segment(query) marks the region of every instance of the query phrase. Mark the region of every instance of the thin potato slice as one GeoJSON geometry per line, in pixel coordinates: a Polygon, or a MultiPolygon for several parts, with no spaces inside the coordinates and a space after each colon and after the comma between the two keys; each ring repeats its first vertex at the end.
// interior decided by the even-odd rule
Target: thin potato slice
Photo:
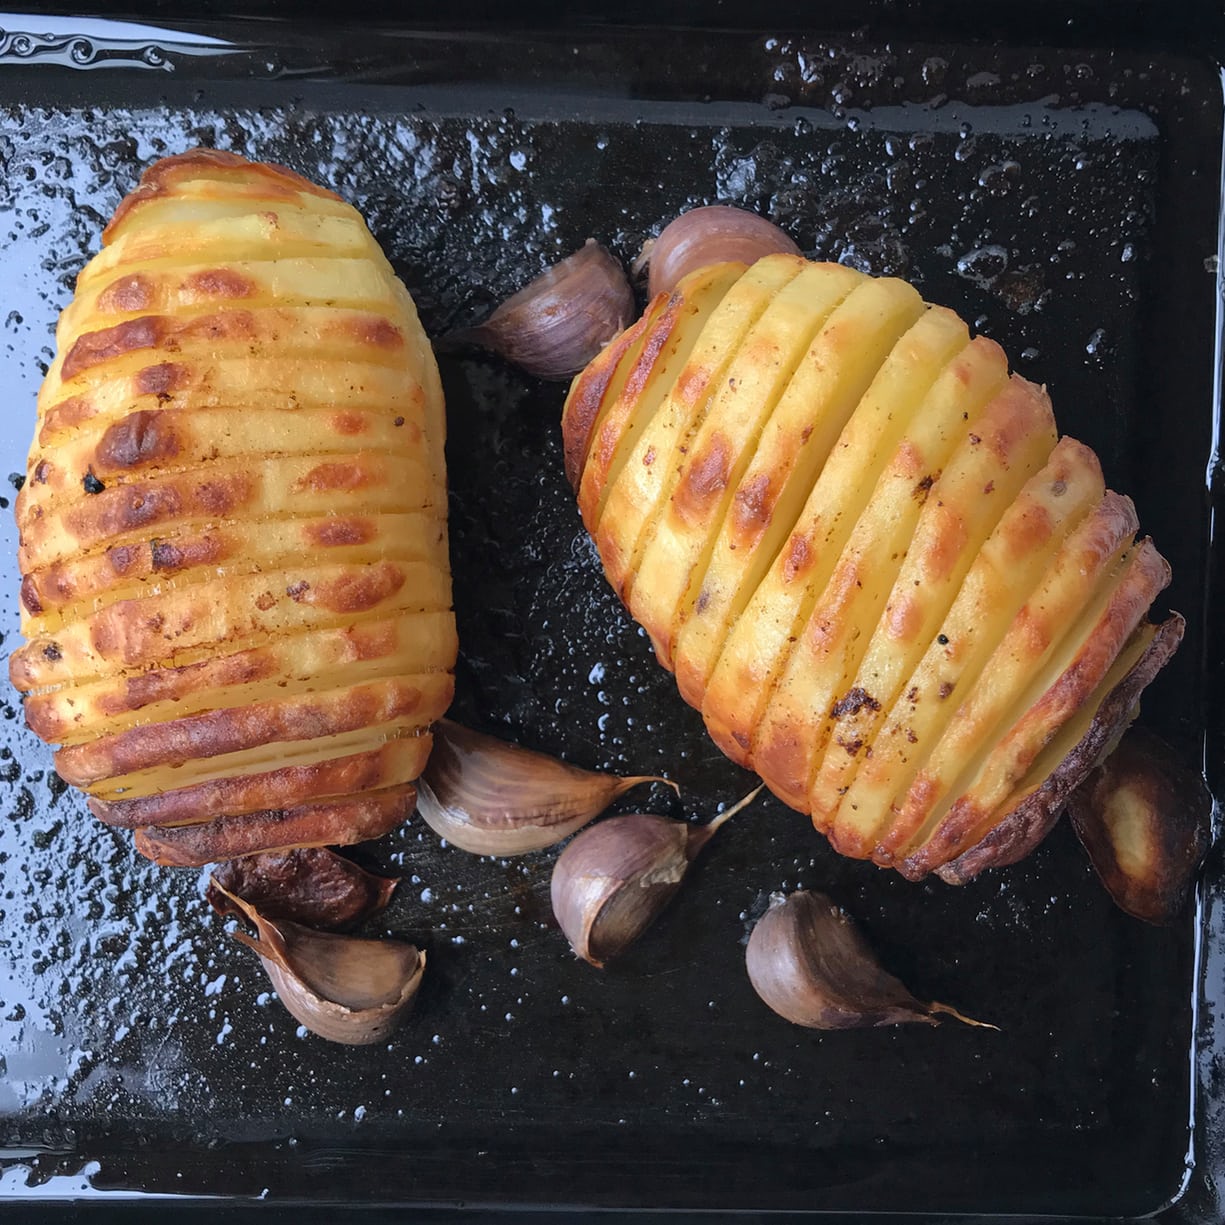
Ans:
{"type": "Polygon", "coordinates": [[[165,259],[175,259],[187,263],[321,257],[370,258],[370,235],[363,222],[357,216],[329,216],[290,207],[204,221],[184,222],[147,231],[131,227],[123,232],[87,264],[77,279],[76,292],[88,292],[121,266],[134,266],[165,259]]]}
{"type": "Polygon", "coordinates": [[[677,636],[674,666],[681,695],[700,711],[708,682],[730,628],[752,595],[798,519],[812,485],[852,413],[880,368],[882,353],[893,348],[910,326],[946,340],[945,356],[950,359],[966,342],[965,327],[948,312],[925,312],[918,295],[901,281],[869,279],[852,292],[816,337],[772,411],[735,490],[695,597],[677,636]]]}
{"type": "Polygon", "coordinates": [[[1006,362],[997,345],[981,337],[972,342],[939,377],[881,475],[826,585],[797,629],[793,648],[781,658],[768,702],[758,720],[752,742],[752,763],[778,797],[803,811],[817,754],[829,730],[828,717],[839,695],[844,694],[896,578],[920,514],[944,468],[1007,378],[1006,362]]]}
{"type": "MultiPolygon", "coordinates": [[[[924,874],[975,845],[992,827],[996,810],[1018,784],[1051,737],[1091,699],[1158,594],[1168,585],[1171,568],[1147,539],[1130,554],[1124,571],[1104,601],[1094,600],[1074,630],[1022,690],[998,724],[1004,733],[991,736],[984,746],[962,757],[960,773],[920,830],[902,870],[909,874],[924,874]]],[[[922,793],[921,803],[929,803],[929,781],[938,777],[946,759],[939,745],[910,791],[922,793]]],[[[964,751],[971,743],[954,723],[947,734],[964,751]]]]}
{"type": "Polygon", "coordinates": [[[163,866],[198,867],[259,853],[283,851],[300,847],[349,845],[382,836],[407,819],[415,808],[416,790],[409,784],[375,795],[218,818],[211,822],[175,827],[150,827],[136,830],[135,847],[144,856],[163,866]]]}
{"type": "Polygon", "coordinates": [[[809,806],[817,829],[828,830],[846,786],[870,741],[854,720],[891,709],[901,687],[937,633],[979,552],[995,527],[1047,460],[1057,440],[1049,398],[1031,383],[1013,376],[978,418],[927,495],[894,585],[851,682],[834,695],[822,761],[809,793],[809,806]]]}
{"type": "Polygon", "coordinates": [[[628,363],[619,393],[603,410],[584,447],[587,458],[577,486],[579,508],[588,529],[594,536],[610,498],[617,498],[619,504],[633,493],[628,487],[641,477],[644,492],[655,490],[658,474],[651,472],[655,457],[644,463],[648,450],[639,451],[634,444],[654,418],[679,373],[687,369],[691,355],[704,333],[707,324],[746,269],[743,264],[727,263],[697,270],[684,278],[673,293],[662,300],[663,310],[651,320],[641,348],[628,363]],[[644,472],[626,466],[632,461],[643,466],[644,472]]]}
{"type": "Polygon", "coordinates": [[[82,393],[47,398],[41,418],[37,444],[48,450],[84,427],[104,429],[130,412],[169,409],[187,412],[219,408],[230,409],[248,402],[260,407],[292,412],[320,408],[333,412],[382,408],[391,411],[426,402],[426,391],[410,371],[387,366],[324,359],[312,354],[252,357],[248,355],[217,361],[206,358],[190,363],[159,360],[139,351],[113,363],[106,379],[82,393]]]}
{"type": "Polygon", "coordinates": [[[411,782],[420,776],[431,751],[432,735],[424,732],[418,735],[399,737],[368,750],[342,757],[331,757],[306,765],[279,766],[271,770],[212,780],[165,791],[142,798],[110,801],[90,798],[89,809],[106,824],[121,828],[205,822],[216,818],[359,794],[411,782]]]}
{"type": "Polygon", "coordinates": [[[41,507],[46,514],[69,502],[83,501],[83,478],[88,472],[107,486],[239,460],[264,460],[292,455],[331,456],[371,451],[413,459],[419,452],[426,424],[420,408],[345,410],[332,413],[231,408],[189,414],[178,410],[137,410],[102,431],[81,431],[75,438],[57,443],[50,451],[30,457],[40,475],[22,509],[41,507]]]}
{"type": "Polygon", "coordinates": [[[574,379],[565,403],[562,425],[565,473],[573,489],[578,492],[593,438],[599,432],[601,420],[605,419],[611,406],[619,401],[631,372],[640,362],[649,335],[658,335],[657,326],[668,305],[668,299],[661,295],[651,302],[639,320],[608,344],[574,379]]]}
{"type": "MultiPolygon", "coordinates": [[[[703,413],[693,420],[676,448],[675,474],[666,477],[673,490],[652,524],[650,537],[637,562],[637,575],[628,599],[629,610],[647,631],[664,666],[673,669],[673,634],[687,612],[702,575],[708,545],[722,524],[728,505],[768,416],[829,317],[858,286],[879,303],[878,282],[863,283],[862,275],[836,264],[809,264],[777,291],[760,317],[744,334],[737,348],[730,352],[719,383],[715,385],[703,413]]],[[[921,308],[913,291],[913,319],[921,308]]]]}
{"type": "MultiPolygon", "coordinates": [[[[761,260],[732,283],[703,324],[701,316],[682,315],[677,325],[702,326],[683,368],[669,384],[657,409],[633,437],[618,442],[618,455],[631,447],[615,479],[610,483],[607,501],[599,516],[596,537],[607,576],[625,600],[631,593],[641,543],[645,543],[657,514],[669,497],[678,473],[678,448],[684,445],[694,423],[701,420],[711,396],[724,382],[726,369],[745,336],[767,308],[777,292],[798,274],[805,262],[796,256],[774,255],[761,260]]],[[[656,378],[672,372],[664,362],[656,378]]],[[[589,462],[588,471],[595,471],[595,463],[589,462]]]]}
{"type": "Polygon", "coordinates": [[[110,278],[100,280],[88,293],[78,295],[61,314],[56,331],[57,343],[66,349],[82,331],[114,324],[144,313],[176,314],[238,301],[245,306],[324,306],[350,309],[395,311],[398,299],[382,270],[367,259],[298,258],[277,260],[247,260],[185,264],[177,260],[118,267],[110,278]]]}
{"type": "Polygon", "coordinates": [[[321,693],[300,694],[143,725],[58,751],[55,768],[66,781],[100,796],[128,798],[151,793],[141,788],[141,778],[173,767],[194,780],[226,776],[234,755],[250,752],[255,756],[267,746],[318,740],[387,725],[426,726],[432,721],[427,713],[442,695],[448,700],[454,682],[447,673],[430,673],[360,683],[321,693]]]}
{"type": "Polygon", "coordinates": [[[754,591],[742,593],[743,611],[731,627],[708,683],[701,710],[708,731],[722,750],[741,765],[748,765],[753,732],[770,695],[772,679],[784,663],[799,627],[825,585],[876,483],[910,421],[944,369],[970,343],[966,327],[953,313],[932,307],[889,349],[858,351],[846,378],[848,391],[864,378],[872,379],[806,498],[803,508],[754,591]]]}

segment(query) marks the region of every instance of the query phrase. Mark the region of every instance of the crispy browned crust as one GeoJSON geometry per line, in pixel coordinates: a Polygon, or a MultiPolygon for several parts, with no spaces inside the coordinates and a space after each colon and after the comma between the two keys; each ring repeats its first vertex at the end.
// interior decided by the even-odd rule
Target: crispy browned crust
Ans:
{"type": "Polygon", "coordinates": [[[146,203],[173,194],[180,185],[219,170],[240,173],[257,185],[262,198],[291,200],[302,194],[337,200],[342,198],[285,167],[271,163],[252,163],[237,155],[224,151],[205,148],[194,148],[183,153],[162,158],[146,169],[138,186],[122,200],[102,234],[103,246],[111,242],[133,213],[146,203]]]}
{"type": "Polygon", "coordinates": [[[394,777],[401,759],[398,742],[389,742],[376,749],[301,766],[287,766],[264,772],[212,780],[138,799],[109,801],[91,797],[87,803],[92,813],[108,825],[125,828],[184,824],[259,811],[273,806],[284,807],[341,796],[352,796],[393,786],[415,778],[428,755],[429,735],[411,738],[421,741],[421,751],[415,754],[410,778],[394,777]]]}
{"type": "Polygon", "coordinates": [[[1025,857],[1045,838],[1062,813],[1071,793],[1096,765],[1101,756],[1133,718],[1138,697],[1174,654],[1183,636],[1185,619],[1174,612],[1159,627],[1147,650],[1116,688],[1105,698],[1087,734],[1042,785],[1002,819],[988,835],[972,848],[936,871],[949,884],[965,884],[987,869],[1010,865],[1025,857]]]}
{"type": "Polygon", "coordinates": [[[297,847],[350,845],[382,836],[412,815],[416,800],[416,789],[409,784],[381,794],[222,818],[206,823],[176,827],[136,829],[135,848],[148,859],[165,866],[198,867],[256,853],[287,850],[297,847]]]}
{"type": "Polygon", "coordinates": [[[609,343],[575,379],[565,405],[562,422],[564,468],[571,487],[577,492],[585,464],[592,431],[603,405],[608,389],[625,354],[646,328],[650,315],[649,311],[609,343]]]}
{"type": "Polygon", "coordinates": [[[136,727],[124,732],[61,749],[56,756],[56,771],[70,784],[82,786],[157,766],[169,766],[280,742],[314,740],[417,715],[425,725],[441,715],[449,703],[454,684],[449,674],[437,674],[430,693],[420,678],[392,678],[322,694],[312,694],[203,713],[176,720],[136,727]]]}

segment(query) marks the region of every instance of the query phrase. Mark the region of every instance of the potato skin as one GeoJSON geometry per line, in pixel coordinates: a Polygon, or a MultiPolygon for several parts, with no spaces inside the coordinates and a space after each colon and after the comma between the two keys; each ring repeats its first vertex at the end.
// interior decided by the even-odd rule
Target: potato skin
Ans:
{"type": "Polygon", "coordinates": [[[90,793],[92,809],[109,824],[138,829],[137,848],[160,862],[184,864],[375,837],[408,815],[430,746],[429,729],[450,704],[456,647],[447,551],[443,405],[437,368],[410,298],[354,208],[290,170],[213,150],[194,150],[157,161],[119,206],[57,327],[57,353],[39,394],[37,425],[17,509],[24,645],[10,656],[10,679],[24,694],[30,728],[60,747],[55,759],[61,776],[90,793]]]}
{"type": "Polygon", "coordinates": [[[1009,373],[1003,351],[983,336],[972,340],[956,315],[921,303],[884,342],[866,314],[852,330],[846,305],[903,283],[867,278],[843,287],[847,269],[771,255],[733,278],[699,269],[649,305],[646,314],[577,377],[561,420],[568,475],[611,582],[721,749],[829,836],[837,850],[920,879],[935,871],[955,883],[1026,854],[1046,833],[1075,784],[1182,638],[1181,617],[1154,627],[1147,614],[1171,575],[1150,541],[1133,541],[1139,526],[1130,500],[1105,488],[1096,456],[1082,444],[1058,438],[1045,390],[1009,373]],[[830,412],[823,398],[845,370],[862,363],[851,401],[830,412]],[[680,353],[669,366],[656,352],[680,353]]]}

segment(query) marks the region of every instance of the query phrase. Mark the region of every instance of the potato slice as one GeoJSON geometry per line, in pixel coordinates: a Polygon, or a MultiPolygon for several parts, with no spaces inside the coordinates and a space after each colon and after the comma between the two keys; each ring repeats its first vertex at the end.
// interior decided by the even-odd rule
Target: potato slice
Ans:
{"type": "MultiPolygon", "coordinates": [[[[670,363],[663,363],[655,377],[670,379],[658,407],[637,432],[617,442],[617,455],[630,448],[616,476],[609,479],[607,501],[597,520],[596,538],[608,577],[625,600],[630,597],[640,545],[670,495],[678,474],[680,449],[704,414],[714,391],[723,385],[727,367],[748,332],[765,311],[777,292],[797,275],[806,262],[795,256],[775,255],[763,259],[734,281],[703,323],[703,316],[680,312],[677,325],[700,329],[682,369],[673,377],[670,363]]],[[[593,460],[587,470],[595,472],[600,453],[593,444],[593,460]]]]}
{"type": "Polygon", "coordinates": [[[1011,865],[1027,855],[1046,836],[1085,777],[1116,742],[1138,712],[1138,696],[1171,657],[1181,640],[1185,621],[1175,613],[1159,625],[1148,624],[1140,626],[1091,701],[1050,741],[1013,794],[1000,805],[997,824],[980,842],[938,870],[938,875],[949,884],[964,884],[986,869],[1011,865]]]}
{"type": "Polygon", "coordinates": [[[849,355],[844,382],[838,377],[838,395],[851,395],[865,378],[871,382],[808,493],[801,512],[767,571],[751,593],[742,589],[743,610],[731,627],[708,683],[701,710],[707,728],[717,745],[738,764],[749,765],[752,735],[770,694],[771,680],[785,661],[803,618],[825,586],[871,492],[909,422],[941,372],[970,341],[965,326],[953,313],[932,307],[891,349],[861,350],[849,355]]]}
{"type": "Polygon", "coordinates": [[[150,827],[136,830],[135,847],[144,856],[164,866],[199,867],[256,853],[282,851],[300,847],[345,845],[377,838],[395,828],[412,814],[416,801],[416,788],[406,785],[373,795],[223,817],[211,822],[175,827],[150,827]]]}
{"type": "Polygon", "coordinates": [[[851,682],[838,691],[832,704],[824,754],[809,792],[809,806],[817,829],[828,830],[845,789],[868,743],[854,718],[890,710],[903,683],[933,640],[988,536],[1053,450],[1057,438],[1049,398],[1038,387],[1014,376],[986,407],[927,495],[896,580],[851,682]]]}
{"type": "MultiPolygon", "coordinates": [[[[974,626],[980,651],[988,648],[993,632],[987,618],[994,616],[1000,638],[1027,594],[1037,585],[1065,537],[1105,495],[1099,461],[1090,449],[1068,437],[1058,443],[1044,468],[1025,485],[981,548],[960,583],[954,602],[943,619],[950,640],[974,626]]],[[[836,813],[834,824],[826,830],[832,844],[841,854],[861,858],[869,856],[875,846],[877,809],[861,802],[861,794],[842,804],[862,762],[871,774],[889,769],[882,762],[866,767],[867,754],[845,752],[846,745],[857,742],[883,757],[897,741],[896,724],[882,734],[896,708],[907,712],[928,679],[920,668],[921,657],[943,662],[944,650],[932,648],[938,626],[903,646],[887,649],[894,636],[892,609],[888,610],[855,683],[840,700],[833,736],[811,793],[814,820],[836,813]],[[857,688],[872,701],[852,697],[857,688]]],[[[915,731],[908,725],[903,740],[908,746],[915,731]]],[[[899,579],[899,598],[905,595],[906,579],[899,579]]],[[[897,629],[906,629],[906,619],[899,617],[897,629]]],[[[937,686],[956,683],[942,677],[937,686]]]]}
{"type": "Polygon", "coordinates": [[[108,326],[145,313],[179,314],[238,301],[245,306],[322,306],[389,311],[397,309],[396,295],[382,270],[366,259],[299,258],[276,260],[244,260],[183,265],[177,261],[123,267],[97,282],[88,293],[77,295],[60,316],[56,332],[58,345],[66,348],[76,336],[87,329],[108,326]]]}
{"type": "MultiPolygon", "coordinates": [[[[924,311],[916,293],[899,280],[867,280],[854,289],[814,339],[769,416],[733,494],[698,589],[678,632],[674,663],[678,685],[685,700],[701,710],[707,685],[730,629],[766,573],[798,518],[816,477],[879,368],[881,353],[891,348],[924,311]]],[[[946,337],[948,358],[967,342],[963,325],[947,312],[927,312],[925,330],[946,337]]]]}
{"type": "Polygon", "coordinates": [[[668,297],[661,295],[652,301],[640,319],[608,344],[574,379],[565,403],[562,422],[564,469],[572,488],[578,492],[593,438],[599,432],[600,420],[606,419],[611,406],[619,401],[630,373],[640,361],[649,335],[659,336],[659,321],[669,305],[668,297]]]}
{"type": "MultiPolygon", "coordinates": [[[[709,548],[727,512],[729,502],[768,417],[828,319],[864,280],[860,274],[836,264],[808,264],[773,296],[763,313],[728,355],[720,381],[713,387],[704,412],[694,419],[676,446],[676,474],[668,478],[672,491],[651,526],[649,538],[636,564],[637,575],[628,599],[629,610],[650,635],[660,662],[673,669],[673,635],[697,594],[709,548]]],[[[874,282],[863,286],[879,303],[874,282]]],[[[919,313],[916,299],[911,320],[919,313]]]]}
{"type": "Polygon", "coordinates": [[[295,356],[236,357],[217,362],[205,357],[191,363],[160,361],[141,351],[113,363],[105,380],[81,393],[47,398],[38,433],[38,445],[48,450],[87,425],[104,429],[130,412],[165,408],[186,411],[240,406],[248,400],[262,408],[288,411],[321,407],[334,412],[377,409],[396,410],[424,402],[427,392],[409,371],[387,366],[325,360],[306,354],[295,356]]]}
{"type": "Polygon", "coordinates": [[[427,731],[417,735],[397,737],[368,750],[341,757],[330,757],[305,765],[280,766],[265,772],[209,780],[135,799],[106,800],[90,797],[89,809],[106,824],[127,829],[167,824],[180,825],[215,820],[218,816],[235,815],[375,791],[413,781],[421,774],[432,748],[432,737],[427,731]]]}
{"type": "Polygon", "coordinates": [[[846,689],[895,581],[920,514],[943,469],[1007,378],[1006,360],[996,344],[981,337],[972,342],[938,378],[879,479],[826,585],[801,623],[795,641],[772,680],[770,696],[755,728],[752,743],[752,763],[777,796],[800,810],[806,808],[815,755],[822,749],[834,703],[846,689]]]}
{"type": "MultiPolygon", "coordinates": [[[[284,746],[289,742],[308,742],[393,724],[406,727],[429,726],[429,709],[439,700],[449,701],[453,681],[448,673],[429,673],[346,685],[327,692],[299,694],[142,725],[61,749],[56,757],[56,768],[65,781],[106,798],[129,798],[150,794],[160,787],[145,787],[146,776],[171,766],[185,778],[206,766],[200,777],[229,777],[231,761],[203,762],[208,758],[227,759],[249,751],[256,757],[270,745],[284,746]]],[[[370,731],[368,748],[382,742],[370,731]]]]}
{"type": "Polygon", "coordinates": [[[1152,733],[1136,727],[1125,734],[1114,750],[1071,795],[1070,811],[1073,825],[1096,871],[1112,898],[1125,912],[1158,926],[1173,923],[1185,907],[1191,883],[1208,848],[1213,802],[1201,776],[1179,761],[1170,746],[1152,733]]]}
{"type": "Polygon", "coordinates": [[[399,410],[288,411],[232,408],[184,413],[178,410],[134,410],[101,432],[83,431],[44,453],[35,452],[31,460],[40,476],[22,510],[38,507],[46,514],[84,498],[83,479],[88,472],[106,486],[238,460],[268,459],[291,455],[334,456],[370,451],[412,459],[419,451],[426,424],[420,408],[405,407],[399,410]]]}

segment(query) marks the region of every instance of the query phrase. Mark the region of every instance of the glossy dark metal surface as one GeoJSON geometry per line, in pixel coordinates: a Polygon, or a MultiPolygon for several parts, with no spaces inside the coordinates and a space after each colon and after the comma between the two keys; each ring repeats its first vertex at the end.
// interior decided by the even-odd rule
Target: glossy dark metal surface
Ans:
{"type": "MultiPolygon", "coordinates": [[[[549,853],[495,862],[445,848],[417,821],[375,847],[372,858],[407,878],[384,925],[427,946],[431,964],[415,1015],[387,1048],[338,1049],[298,1032],[259,970],[204,908],[198,876],[148,866],[58,784],[8,691],[0,709],[0,1198],[137,1192],[345,1202],[869,1212],[1139,1215],[1178,1199],[1169,1219],[1210,1222],[1220,1217],[1222,908],[1219,851],[1209,865],[1203,909],[1172,930],[1148,929],[1113,908],[1064,824],[1028,862],[960,889],[907,882],[834,856],[801,818],[770,801],[736,818],[709,848],[676,904],[625,961],[601,975],[574,960],[548,914],[549,853]],[[771,890],[802,885],[826,890],[860,921],[887,965],[917,992],[1000,1024],[1001,1033],[944,1026],[819,1035],[789,1028],[760,1005],[743,974],[743,939],[771,890]]],[[[680,208],[717,199],[748,205],[782,223],[808,253],[907,278],[1005,345],[1020,373],[1049,384],[1062,430],[1090,442],[1176,569],[1167,603],[1189,616],[1188,640],[1145,704],[1144,718],[1194,760],[1205,750],[1219,796],[1221,639],[1209,527],[1221,128],[1220,82],[1204,46],[1165,52],[890,40],[871,31],[834,37],[617,29],[525,34],[369,36],[236,22],[199,29],[222,41],[177,48],[163,34],[0,41],[0,225],[5,289],[0,474],[21,472],[54,320],[112,208],[152,157],[203,142],[286,163],[338,190],[362,209],[436,335],[475,318],[590,235],[627,259],[680,208]]],[[[534,382],[493,359],[446,357],[453,552],[462,643],[456,717],[579,763],[676,777],[684,804],[657,788],[630,802],[692,818],[745,794],[753,780],[721,758],[604,583],[561,473],[557,419],[565,388],[534,382]]],[[[12,519],[3,515],[0,627],[10,648],[17,636],[12,519]]]]}

